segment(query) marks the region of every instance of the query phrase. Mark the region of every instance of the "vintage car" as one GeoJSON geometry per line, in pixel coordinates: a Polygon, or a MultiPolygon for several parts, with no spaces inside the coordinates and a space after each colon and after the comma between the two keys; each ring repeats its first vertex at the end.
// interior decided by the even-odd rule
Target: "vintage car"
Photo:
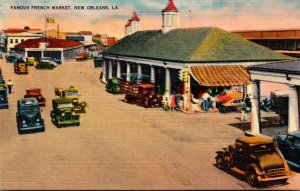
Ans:
{"type": "Polygon", "coordinates": [[[56,63],[50,60],[40,60],[35,67],[37,69],[54,69],[57,65],[56,63]]]}
{"type": "Polygon", "coordinates": [[[38,62],[35,58],[36,57],[27,57],[26,60],[26,64],[27,62],[28,66],[36,66],[38,62]]]}
{"type": "Polygon", "coordinates": [[[102,67],[102,55],[97,55],[99,56],[94,57],[94,65],[95,69],[97,67],[102,67]]]}
{"type": "Polygon", "coordinates": [[[19,134],[34,132],[44,132],[45,130],[44,120],[42,118],[40,109],[37,100],[34,98],[25,98],[17,101],[19,102],[17,104],[18,110],[16,114],[17,125],[19,134]]]}
{"type": "Polygon", "coordinates": [[[74,107],[75,112],[78,113],[84,113],[86,112],[87,104],[85,101],[81,101],[80,98],[80,91],[79,87],[70,86],[69,88],[60,88],[56,87],[54,88],[55,94],[55,95],[61,97],[59,98],[64,98],[72,100],[74,107]]]}
{"type": "Polygon", "coordinates": [[[26,62],[22,59],[18,59],[14,64],[14,72],[17,74],[28,74],[28,66],[26,62]]]}
{"type": "Polygon", "coordinates": [[[46,100],[45,97],[43,97],[41,93],[41,89],[36,87],[31,87],[33,88],[27,88],[26,91],[26,95],[25,93],[24,98],[36,98],[39,104],[39,106],[43,106],[43,108],[46,104],[46,100]]]}
{"type": "Polygon", "coordinates": [[[263,182],[277,180],[280,182],[285,183],[288,179],[292,177],[292,173],[287,163],[279,149],[276,145],[271,138],[260,136],[255,136],[251,137],[241,138],[236,139],[235,144],[227,146],[221,151],[217,151],[216,162],[216,166],[221,169],[228,170],[235,172],[246,177],[247,183],[251,186],[259,186],[263,182]]]}
{"type": "Polygon", "coordinates": [[[52,121],[58,128],[68,126],[79,126],[80,124],[80,115],[75,113],[74,108],[74,104],[73,106],[72,100],[68,99],[60,98],[56,99],[53,99],[52,102],[53,109],[51,112],[51,119],[52,121]]]}
{"type": "Polygon", "coordinates": [[[13,63],[17,61],[18,57],[16,54],[12,53],[9,54],[5,56],[6,58],[6,62],[9,63],[13,63]]]}
{"type": "Polygon", "coordinates": [[[7,85],[6,87],[5,82],[4,80],[0,80],[0,109],[5,108],[3,109],[8,109],[9,107],[8,102],[7,89],[7,85]]]}
{"type": "Polygon", "coordinates": [[[87,53],[84,49],[83,51],[80,51],[76,56],[76,61],[83,61],[87,59],[87,53]]]}
{"type": "Polygon", "coordinates": [[[56,63],[58,64],[62,64],[61,59],[56,57],[53,57],[51,60],[56,63]]]}
{"type": "Polygon", "coordinates": [[[113,93],[119,93],[121,92],[120,85],[120,79],[119,79],[115,77],[108,79],[107,82],[106,87],[106,91],[113,93]]]}
{"type": "Polygon", "coordinates": [[[288,121],[288,114],[289,96],[289,90],[275,90],[271,92],[270,104],[272,109],[275,113],[279,115],[279,116],[283,121],[283,123],[287,125],[288,121]]]}
{"type": "Polygon", "coordinates": [[[300,131],[295,131],[297,132],[293,132],[286,135],[278,135],[275,139],[275,140],[277,143],[279,148],[283,154],[285,158],[290,166],[295,168],[300,169],[300,131]]]}

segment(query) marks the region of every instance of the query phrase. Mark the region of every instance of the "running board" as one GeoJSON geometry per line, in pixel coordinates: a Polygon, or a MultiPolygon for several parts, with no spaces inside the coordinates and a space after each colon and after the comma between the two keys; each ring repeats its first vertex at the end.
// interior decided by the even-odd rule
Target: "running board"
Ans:
{"type": "Polygon", "coordinates": [[[235,167],[229,169],[231,169],[231,170],[239,174],[243,175],[247,174],[245,172],[235,167]]]}

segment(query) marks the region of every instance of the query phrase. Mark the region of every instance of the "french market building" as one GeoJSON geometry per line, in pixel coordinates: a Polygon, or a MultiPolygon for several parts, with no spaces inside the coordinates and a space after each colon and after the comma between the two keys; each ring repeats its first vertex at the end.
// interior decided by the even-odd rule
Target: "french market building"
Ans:
{"type": "Polygon", "coordinates": [[[146,74],[151,76],[151,80],[154,84],[164,87],[165,95],[168,96],[173,92],[177,84],[182,83],[178,78],[178,71],[184,68],[188,68],[193,80],[197,82],[200,86],[205,86],[209,87],[216,86],[245,86],[250,84],[250,77],[246,69],[247,65],[260,64],[292,59],[290,57],[280,54],[230,33],[218,28],[213,27],[193,28],[179,28],[179,13],[172,0],[169,0],[169,4],[162,12],[163,22],[163,26],[161,30],[155,30],[139,31],[125,37],[112,46],[105,50],[103,54],[103,70],[102,81],[106,83],[107,78],[118,77],[120,78],[122,73],[126,73],[125,79],[130,81],[130,73],[146,74]]]}

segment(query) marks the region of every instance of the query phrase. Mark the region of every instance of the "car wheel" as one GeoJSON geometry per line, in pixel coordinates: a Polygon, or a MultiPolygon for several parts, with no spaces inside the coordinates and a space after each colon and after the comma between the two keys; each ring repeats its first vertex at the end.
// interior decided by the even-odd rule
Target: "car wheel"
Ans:
{"type": "Polygon", "coordinates": [[[221,154],[218,154],[216,157],[216,166],[220,169],[224,169],[225,168],[224,161],[224,160],[221,154]]]}
{"type": "Polygon", "coordinates": [[[258,177],[255,171],[251,170],[252,171],[248,171],[246,175],[247,182],[250,186],[254,186],[252,187],[258,186],[258,177]]]}

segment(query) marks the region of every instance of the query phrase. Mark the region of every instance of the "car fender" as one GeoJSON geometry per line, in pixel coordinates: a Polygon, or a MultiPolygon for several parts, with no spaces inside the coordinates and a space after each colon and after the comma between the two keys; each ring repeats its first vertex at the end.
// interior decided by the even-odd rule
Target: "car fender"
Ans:
{"type": "Polygon", "coordinates": [[[248,171],[252,169],[256,171],[255,172],[258,174],[256,175],[261,175],[264,173],[259,169],[258,165],[257,165],[253,163],[249,164],[248,167],[247,171],[248,171]]]}

